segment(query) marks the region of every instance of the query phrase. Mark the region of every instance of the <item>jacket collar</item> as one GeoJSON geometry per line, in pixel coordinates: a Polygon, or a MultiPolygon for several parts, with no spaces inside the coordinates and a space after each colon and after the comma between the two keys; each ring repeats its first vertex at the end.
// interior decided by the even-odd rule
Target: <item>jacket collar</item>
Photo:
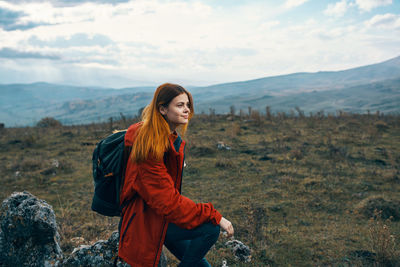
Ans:
{"type": "Polygon", "coordinates": [[[176,131],[175,131],[169,135],[170,146],[172,151],[175,156],[179,155],[179,153],[181,146],[183,142],[182,138],[178,135],[176,131]]]}

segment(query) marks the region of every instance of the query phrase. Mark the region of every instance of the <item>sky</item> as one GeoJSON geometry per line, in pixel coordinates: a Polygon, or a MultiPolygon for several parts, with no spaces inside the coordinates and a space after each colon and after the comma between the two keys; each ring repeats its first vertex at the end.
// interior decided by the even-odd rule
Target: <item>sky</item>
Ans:
{"type": "Polygon", "coordinates": [[[380,62],[400,56],[400,0],[203,0],[54,0],[48,1],[26,0],[0,0],[0,84],[17,83],[45,82],[74,85],[112,87],[116,88],[146,85],[158,85],[165,82],[172,82],[184,85],[205,85],[246,80],[298,72],[337,71],[380,62]]]}

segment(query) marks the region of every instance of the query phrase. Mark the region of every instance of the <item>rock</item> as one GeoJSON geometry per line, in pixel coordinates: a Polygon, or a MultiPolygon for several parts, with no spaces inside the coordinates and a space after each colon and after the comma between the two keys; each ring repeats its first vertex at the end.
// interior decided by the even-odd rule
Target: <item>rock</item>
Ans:
{"type": "MultiPolygon", "coordinates": [[[[60,237],[58,231],[54,212],[51,206],[44,201],[39,199],[27,192],[18,192],[13,194],[3,201],[0,212],[0,266],[38,266],[42,267],[79,266],[113,266],[118,250],[119,235],[117,231],[113,232],[108,241],[100,240],[91,245],[82,245],[74,249],[70,256],[63,256],[59,243],[60,237]]],[[[162,253],[158,267],[167,267],[167,259],[164,253],[162,253]]],[[[119,261],[116,266],[123,267],[130,267],[126,262],[119,261]]]]}
{"type": "MultiPolygon", "coordinates": [[[[113,266],[115,259],[117,255],[119,236],[117,231],[113,232],[108,240],[100,240],[96,242],[91,246],[87,245],[82,245],[74,249],[70,256],[63,261],[63,265],[68,266],[89,266],[113,266]]],[[[120,262],[119,261],[117,266],[129,266],[128,264],[120,262]]]]}
{"type": "Polygon", "coordinates": [[[237,240],[230,240],[225,243],[226,246],[230,247],[236,259],[240,261],[246,262],[250,262],[251,260],[251,253],[250,248],[242,243],[241,241],[237,240]]]}
{"type": "Polygon", "coordinates": [[[39,199],[27,192],[18,192],[13,194],[3,201],[0,211],[0,266],[57,266],[62,259],[62,252],[59,245],[59,236],[54,212],[51,206],[44,201],[39,199]]]}
{"type": "Polygon", "coordinates": [[[168,260],[167,259],[166,254],[165,256],[164,252],[162,252],[160,257],[160,261],[159,262],[158,267],[167,267],[168,260]]]}
{"type": "Polygon", "coordinates": [[[220,150],[231,150],[231,147],[224,143],[225,142],[219,141],[218,141],[217,145],[217,149],[220,150]]]}
{"type": "MultiPolygon", "coordinates": [[[[82,245],[79,247],[74,249],[70,256],[63,261],[63,266],[85,266],[89,267],[106,266],[113,266],[117,253],[118,248],[119,236],[118,231],[114,231],[111,235],[109,239],[105,241],[104,240],[100,240],[90,246],[88,245],[82,245]]],[[[162,253],[158,267],[167,267],[167,259],[164,253],[162,253]]],[[[130,265],[120,260],[117,262],[117,266],[122,267],[129,267],[130,265]]]]}
{"type": "MultiPolygon", "coordinates": [[[[106,266],[113,266],[117,254],[119,238],[119,233],[116,231],[111,234],[109,239],[105,241],[104,240],[100,240],[90,246],[88,245],[82,245],[79,247],[74,249],[70,256],[63,261],[63,266],[85,266],[89,267],[106,266]]],[[[164,253],[162,252],[158,267],[167,267],[167,259],[164,253]]],[[[118,267],[129,267],[130,265],[120,260],[116,263],[118,267]]]]}
{"type": "MultiPolygon", "coordinates": [[[[115,259],[117,256],[119,237],[118,231],[114,231],[111,235],[109,239],[105,241],[104,240],[100,240],[96,242],[92,245],[82,245],[74,249],[70,256],[66,258],[63,262],[62,266],[85,266],[89,267],[106,266],[113,266],[115,259]]],[[[167,259],[164,253],[162,253],[158,267],[167,267],[167,259]]],[[[120,260],[116,263],[118,267],[129,267],[130,265],[120,260]]]]}

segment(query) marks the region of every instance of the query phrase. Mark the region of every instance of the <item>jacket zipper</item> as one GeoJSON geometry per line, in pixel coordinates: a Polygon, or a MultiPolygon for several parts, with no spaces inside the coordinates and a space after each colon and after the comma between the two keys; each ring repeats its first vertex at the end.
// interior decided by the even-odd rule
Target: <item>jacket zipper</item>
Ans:
{"type": "MultiPolygon", "coordinates": [[[[179,178],[180,169],[179,168],[179,155],[177,158],[177,174],[175,183],[174,187],[176,188],[176,184],[179,178]]],[[[183,171],[183,167],[182,165],[182,169],[183,171]]],[[[180,190],[179,193],[181,193],[180,190]]],[[[181,184],[180,185],[181,187],[181,184]]]]}
{"type": "Polygon", "coordinates": [[[163,245],[160,246],[161,240],[162,242],[162,237],[166,223],[164,218],[163,226],[162,229],[161,236],[158,247],[155,259],[154,260],[153,266],[155,266],[157,258],[158,252],[159,254],[160,247],[163,247],[161,246],[163,245]]]}
{"type": "Polygon", "coordinates": [[[127,225],[126,228],[125,228],[121,238],[121,244],[122,244],[126,233],[128,228],[136,214],[137,213],[133,213],[129,220],[127,225]]]}
{"type": "MultiPolygon", "coordinates": [[[[160,247],[161,240],[162,242],[162,237],[166,223],[164,218],[164,221],[161,233],[162,233],[159,243],[155,259],[153,265],[153,267],[155,266],[157,257],[159,251],[161,246],[160,247]]],[[[179,176],[179,162],[177,159],[177,174],[174,187],[176,188],[176,184],[179,176]]],[[[182,172],[183,170],[183,165],[182,167],[182,172]]],[[[177,158],[179,158],[178,156],[177,158]]]]}
{"type": "Polygon", "coordinates": [[[181,193],[181,189],[182,185],[183,174],[185,163],[185,154],[184,152],[183,163],[182,161],[181,175],[180,174],[181,178],[179,190],[179,193],[181,193]]]}

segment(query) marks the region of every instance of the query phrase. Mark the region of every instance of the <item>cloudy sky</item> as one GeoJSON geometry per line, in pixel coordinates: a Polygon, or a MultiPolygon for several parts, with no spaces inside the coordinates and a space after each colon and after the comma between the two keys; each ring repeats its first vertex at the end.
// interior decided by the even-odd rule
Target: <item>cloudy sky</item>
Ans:
{"type": "Polygon", "coordinates": [[[340,70],[383,61],[400,55],[400,0],[394,0],[240,0],[76,0],[28,1],[16,0],[0,1],[0,83],[27,83],[41,81],[66,84],[120,87],[142,85],[155,85],[167,81],[180,83],[184,85],[202,85],[251,79],[303,71],[312,72],[323,70],[340,70]]]}

